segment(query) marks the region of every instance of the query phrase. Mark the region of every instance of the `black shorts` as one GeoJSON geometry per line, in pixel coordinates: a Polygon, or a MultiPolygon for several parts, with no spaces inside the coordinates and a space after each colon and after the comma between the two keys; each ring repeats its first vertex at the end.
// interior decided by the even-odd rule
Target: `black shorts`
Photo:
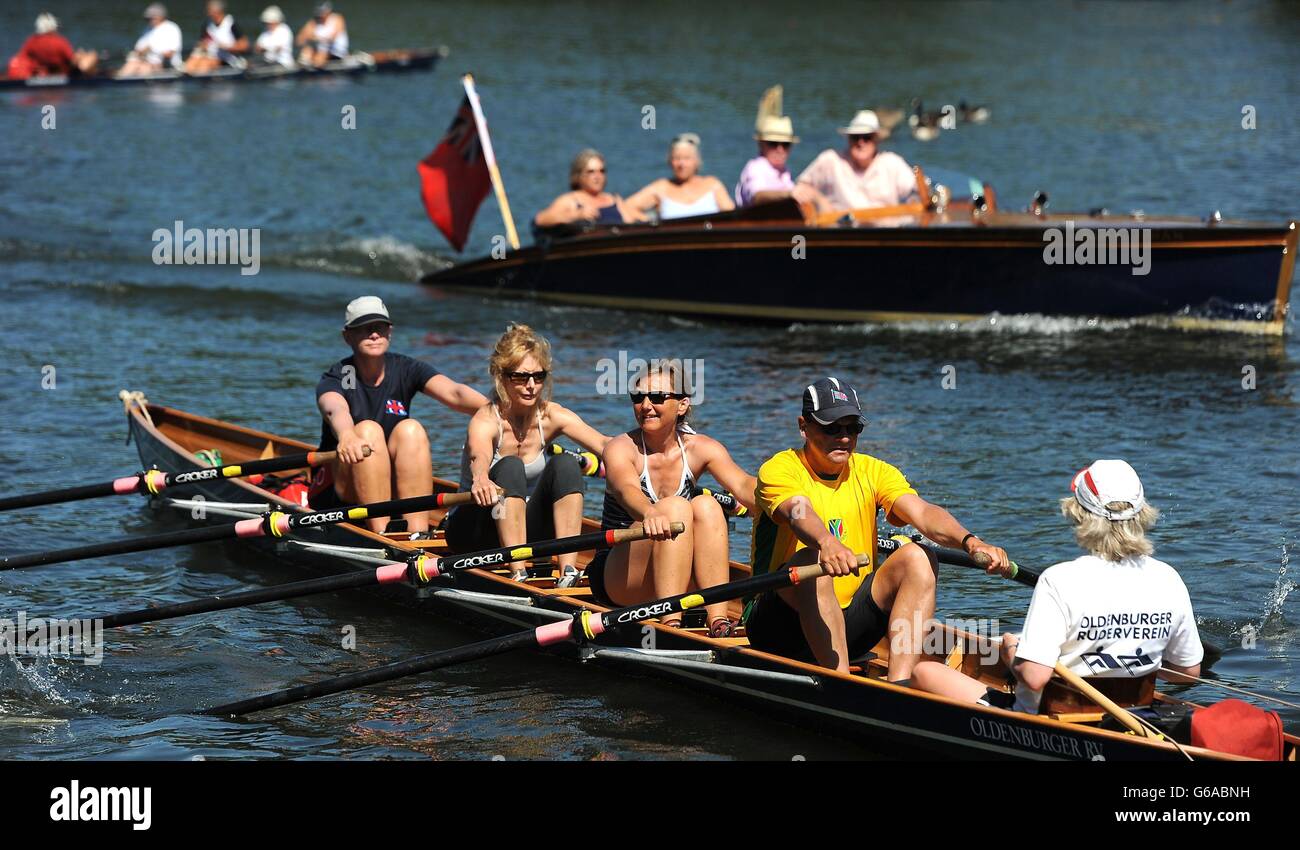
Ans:
{"type": "Polygon", "coordinates": [[[598,551],[584,569],[584,574],[587,578],[593,601],[605,607],[616,608],[622,607],[610,599],[606,591],[605,578],[605,572],[606,562],[610,553],[610,549],[603,549],[598,551]]]}
{"type": "MultiPolygon", "coordinates": [[[[759,650],[814,664],[818,663],[805,639],[797,611],[789,605],[774,591],[768,591],[755,598],[749,610],[745,624],[751,647],[759,650]]],[[[889,619],[872,598],[871,591],[875,573],[867,576],[855,593],[849,605],[842,609],[845,620],[845,629],[849,658],[854,659],[864,656],[887,634],[889,619]]]]}
{"type": "MultiPolygon", "coordinates": [[[[584,493],[586,484],[577,460],[570,455],[554,455],[549,457],[532,493],[528,495],[524,466],[520,459],[512,456],[500,459],[489,472],[489,478],[503,489],[506,498],[527,498],[526,513],[527,540],[531,542],[555,538],[553,506],[556,501],[574,493],[584,493]]],[[[472,504],[457,505],[448,516],[446,527],[446,541],[452,552],[461,553],[501,547],[492,509],[472,504]]]]}

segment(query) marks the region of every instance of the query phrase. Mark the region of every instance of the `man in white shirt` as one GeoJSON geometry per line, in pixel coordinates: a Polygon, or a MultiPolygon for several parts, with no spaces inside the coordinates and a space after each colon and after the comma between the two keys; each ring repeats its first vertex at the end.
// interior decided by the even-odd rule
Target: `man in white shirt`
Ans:
{"type": "Polygon", "coordinates": [[[138,40],[117,76],[122,77],[155,74],[167,69],[179,67],[183,38],[179,26],[168,18],[167,9],[160,3],[152,3],[145,9],[144,16],[149,22],[149,26],[138,40]]]}
{"type": "Polygon", "coordinates": [[[227,12],[224,0],[207,0],[206,15],[198,43],[184,65],[185,72],[191,74],[209,73],[225,65],[244,67],[243,55],[247,53],[249,44],[246,36],[242,33],[233,16],[227,12]]]}
{"type": "Polygon", "coordinates": [[[265,31],[259,35],[254,50],[267,63],[290,67],[295,65],[293,54],[293,31],[284,21],[283,13],[278,6],[273,5],[266,8],[261,15],[261,20],[266,26],[265,31]]]}
{"type": "Polygon", "coordinates": [[[1062,500],[1062,512],[1075,527],[1076,541],[1091,554],[1047,568],[1038,579],[1021,636],[1003,635],[1001,658],[1016,679],[1015,696],[992,688],[938,662],[920,662],[913,671],[912,687],[952,698],[1037,714],[1041,695],[1059,662],[1081,676],[1105,678],[1143,678],[1156,673],[1175,681],[1199,674],[1204,652],[1186,587],[1174,567],[1151,557],[1154,548],[1145,535],[1159,514],[1146,502],[1142,485],[1134,469],[1123,460],[1100,460],[1076,474],[1072,484],[1073,495],[1062,500]]]}
{"type": "Polygon", "coordinates": [[[848,144],[845,150],[826,149],[802,172],[797,181],[799,185],[815,189],[825,197],[831,209],[840,210],[887,207],[903,203],[917,194],[916,178],[911,168],[902,157],[894,153],[879,151],[879,143],[888,133],[881,128],[876,112],[870,110],[860,110],[848,126],[838,128],[838,132],[846,137],[848,144]]]}

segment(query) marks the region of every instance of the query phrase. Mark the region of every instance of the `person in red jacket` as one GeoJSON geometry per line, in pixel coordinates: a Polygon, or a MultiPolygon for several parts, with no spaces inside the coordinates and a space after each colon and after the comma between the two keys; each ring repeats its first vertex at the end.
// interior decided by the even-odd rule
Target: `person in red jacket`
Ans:
{"type": "Polygon", "coordinates": [[[29,37],[8,64],[7,73],[11,79],[26,79],[33,77],[94,72],[97,56],[93,51],[76,51],[68,40],[58,32],[58,20],[50,13],[41,13],[35,21],[35,34],[29,37]]]}

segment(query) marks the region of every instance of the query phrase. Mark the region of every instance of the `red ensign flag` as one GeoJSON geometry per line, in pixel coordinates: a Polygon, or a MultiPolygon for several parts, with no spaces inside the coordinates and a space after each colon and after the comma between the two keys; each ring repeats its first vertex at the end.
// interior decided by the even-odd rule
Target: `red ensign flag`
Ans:
{"type": "Polygon", "coordinates": [[[421,195],[429,218],[457,251],[461,251],[467,239],[474,215],[491,188],[491,180],[484,152],[478,135],[470,102],[467,95],[463,100],[451,125],[434,151],[418,164],[421,180],[421,195]]]}

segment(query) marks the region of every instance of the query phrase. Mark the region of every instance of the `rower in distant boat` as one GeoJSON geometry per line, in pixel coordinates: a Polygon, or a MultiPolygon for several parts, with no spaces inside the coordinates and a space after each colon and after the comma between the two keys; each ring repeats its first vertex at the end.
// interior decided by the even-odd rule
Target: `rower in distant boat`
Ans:
{"type": "MultiPolygon", "coordinates": [[[[325,371],[316,388],[317,405],[322,415],[320,451],[338,450],[338,459],[318,472],[311,488],[311,504],[318,509],[340,504],[355,504],[389,500],[395,488],[397,499],[431,494],[432,469],[428,436],[420,422],[410,416],[410,405],[417,392],[426,394],[450,408],[471,415],[487,402],[481,393],[442,374],[426,362],[388,351],[393,327],[388,309],[377,296],[362,296],[347,305],[342,337],[354,352],[325,371]]],[[[429,512],[406,514],[407,531],[428,537],[429,512]]],[[[370,529],[381,533],[388,525],[388,518],[367,519],[370,529]]]]}
{"type": "Polygon", "coordinates": [[[1045,569],[1037,582],[1020,637],[1004,634],[1000,656],[1016,679],[1014,695],[997,690],[940,663],[927,661],[916,665],[911,686],[955,699],[1037,714],[1042,694],[1059,662],[1080,676],[1137,679],[1158,674],[1172,681],[1186,681],[1180,674],[1198,677],[1204,653],[1187,589],[1175,568],[1151,557],[1154,547],[1145,535],[1158,519],[1158,511],[1146,501],[1142,484],[1135,470],[1124,460],[1098,460],[1074,476],[1071,495],[1061,500],[1062,515],[1073,525],[1077,543],[1090,554],[1045,569]]]}
{"type": "Polygon", "coordinates": [[[227,12],[224,0],[208,0],[205,7],[206,18],[197,44],[186,61],[183,70],[190,74],[209,73],[225,65],[243,67],[245,63],[243,57],[248,51],[248,40],[237,25],[233,16],[227,12]]]}
{"type": "Polygon", "coordinates": [[[98,60],[97,53],[87,50],[75,50],[70,42],[58,32],[59,24],[54,15],[47,12],[39,14],[35,21],[35,33],[28,37],[7,65],[7,78],[16,80],[59,75],[94,74],[98,60]]]}
{"type": "Polygon", "coordinates": [[[169,19],[166,7],[160,3],[151,3],[144,11],[144,16],[149,22],[149,26],[137,41],[123,66],[117,73],[117,77],[145,76],[180,67],[183,39],[180,27],[169,19]]]}
{"type": "Polygon", "coordinates": [[[813,203],[820,209],[825,208],[825,201],[813,187],[796,185],[788,168],[790,148],[800,140],[793,132],[792,120],[787,116],[766,116],[760,119],[754,137],[758,144],[759,155],[746,163],[736,185],[734,195],[737,206],[744,207],[759,203],[791,197],[802,203],[813,203]]]}
{"type": "MultiPolygon", "coordinates": [[[[471,417],[461,461],[460,492],[472,492],[476,503],[452,508],[446,528],[447,545],[455,552],[477,551],[581,534],[585,477],[574,454],[550,454],[546,447],[561,435],[600,455],[610,438],[590,426],[577,414],[551,400],[553,379],[550,343],[526,325],[512,323],[500,337],[488,362],[495,396],[471,417]],[[498,498],[497,487],[504,491],[504,498],[498,498]]],[[[558,556],[559,587],[573,587],[579,579],[576,552],[558,556]]],[[[512,564],[513,578],[520,582],[528,578],[523,561],[512,564]]]]}
{"type": "Polygon", "coordinates": [[[580,151],[571,164],[569,183],[572,190],[559,196],[545,209],[536,214],[533,222],[536,228],[548,228],[584,222],[593,222],[597,224],[616,224],[644,220],[644,216],[628,204],[620,196],[604,191],[607,181],[605,159],[599,151],[590,148],[580,151]]]}
{"type": "Polygon", "coordinates": [[[744,618],[753,648],[815,663],[843,672],[888,634],[890,638],[888,679],[893,682],[908,680],[919,658],[925,627],[934,615],[937,566],[925,547],[912,544],[902,546],[880,564],[858,569],[855,553],[874,554],[878,509],[896,526],[911,525],[934,542],[990,556],[990,571],[1010,572],[1006,552],[983,542],[943,508],[923,500],[898,469],[877,458],[853,452],[865,423],[856,389],[832,376],[805,387],[799,428],[805,440],[802,448],[782,451],[764,463],[758,473],[751,557],[755,575],[777,569],[802,548],[817,548],[826,575],[793,587],[758,595],[748,603],[744,618]]]}
{"type": "Polygon", "coordinates": [[[270,5],[262,13],[260,19],[266,28],[258,37],[254,46],[255,54],[266,63],[291,68],[295,66],[293,53],[294,35],[291,29],[284,21],[283,13],[277,5],[270,5]]]}
{"type": "Polygon", "coordinates": [[[300,30],[295,42],[300,46],[299,63],[308,67],[323,67],[328,61],[348,58],[349,42],[345,18],[341,14],[334,11],[331,2],[321,2],[315,8],[313,17],[300,30]]]}
{"type": "Polygon", "coordinates": [[[714,176],[698,174],[702,163],[700,152],[700,137],[693,133],[684,133],[675,137],[670,144],[668,162],[673,176],[656,180],[627,199],[628,205],[642,212],[656,209],[661,220],[711,214],[734,209],[734,205],[724,185],[714,176]]]}
{"type": "Polygon", "coordinates": [[[888,137],[888,131],[882,128],[874,111],[864,109],[856,113],[848,126],[838,128],[837,132],[846,137],[847,145],[845,150],[826,149],[799,176],[798,183],[815,189],[826,198],[832,210],[847,210],[893,206],[904,203],[917,196],[917,183],[913,171],[902,157],[892,152],[879,150],[879,143],[888,137]]]}
{"type": "MultiPolygon", "coordinates": [[[[692,392],[680,360],[654,360],[636,380],[629,395],[638,427],[611,440],[605,450],[606,490],[601,525],[604,530],[630,527],[635,522],[641,522],[650,539],[618,546],[598,554],[586,570],[594,598],[600,603],[624,606],[721,584],[729,581],[728,524],[719,503],[711,495],[696,495],[696,484],[706,472],[752,512],[755,479],[735,463],[723,443],[694,431],[688,424],[692,392]],[[683,522],[687,530],[674,538],[669,530],[672,522],[683,522]]],[[[729,617],[725,602],[706,607],[710,636],[732,637],[740,624],[729,617]]],[[[671,627],[681,627],[681,613],[667,615],[662,622],[671,627]]]]}

